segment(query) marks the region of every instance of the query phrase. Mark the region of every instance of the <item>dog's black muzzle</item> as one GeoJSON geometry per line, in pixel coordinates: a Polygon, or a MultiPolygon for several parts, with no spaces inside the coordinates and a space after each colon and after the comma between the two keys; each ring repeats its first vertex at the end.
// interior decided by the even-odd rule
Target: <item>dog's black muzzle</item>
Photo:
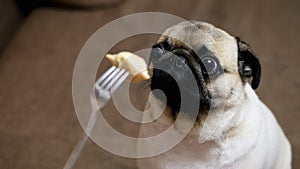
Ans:
{"type": "Polygon", "coordinates": [[[158,98],[166,102],[172,109],[175,112],[183,111],[184,112],[189,112],[194,110],[196,105],[198,112],[201,108],[205,108],[209,107],[210,99],[207,90],[206,86],[206,82],[201,71],[201,65],[194,60],[192,54],[188,51],[184,49],[175,49],[171,51],[165,51],[159,47],[153,47],[150,58],[150,62],[153,63],[153,72],[151,86],[151,90],[157,89],[161,90],[165,95],[165,97],[159,92],[154,92],[154,95],[158,98]],[[168,100],[163,100],[166,98],[168,100]]]}

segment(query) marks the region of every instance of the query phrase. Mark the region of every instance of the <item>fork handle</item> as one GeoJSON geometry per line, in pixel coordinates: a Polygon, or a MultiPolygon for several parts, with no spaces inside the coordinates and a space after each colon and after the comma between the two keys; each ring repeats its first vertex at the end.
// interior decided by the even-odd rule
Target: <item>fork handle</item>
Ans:
{"type": "Polygon", "coordinates": [[[90,135],[92,130],[93,129],[96,122],[98,115],[99,117],[99,112],[97,111],[93,111],[87,124],[86,129],[82,134],[80,138],[72,151],[70,156],[63,169],[72,169],[80,154],[90,135]]]}

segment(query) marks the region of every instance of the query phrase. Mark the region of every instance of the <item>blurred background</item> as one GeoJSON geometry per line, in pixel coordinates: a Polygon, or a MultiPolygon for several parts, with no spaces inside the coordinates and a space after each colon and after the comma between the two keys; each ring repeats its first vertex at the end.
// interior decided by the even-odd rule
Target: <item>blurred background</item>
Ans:
{"type": "MultiPolygon", "coordinates": [[[[72,96],[72,75],[75,62],[80,50],[89,37],[96,31],[107,23],[122,16],[138,12],[146,12],[153,11],[169,13],[186,19],[206,21],[215,25],[251,44],[252,48],[258,56],[263,67],[263,77],[262,82],[257,92],[263,102],[270,107],[292,144],[293,150],[293,168],[300,168],[300,134],[299,130],[300,88],[299,72],[300,4],[300,0],[254,0],[250,1],[244,0],[191,0],[187,1],[177,0],[76,0],[1,0],[0,9],[0,140],[0,168],[7,169],[59,169],[63,167],[82,131],[73,107],[72,96]]],[[[91,141],[88,141],[74,168],[99,168],[103,169],[128,168],[136,168],[136,161],[133,159],[118,157],[100,148],[91,141]]],[[[111,51],[114,52],[124,50],[134,51],[149,47],[155,42],[157,35],[146,34],[129,38],[116,45],[111,51]]],[[[132,136],[136,135],[138,131],[138,125],[127,121],[119,115],[111,102],[105,111],[108,121],[119,131],[132,136]]],[[[132,102],[140,109],[143,105],[136,92],[139,85],[133,86],[132,102]]],[[[106,70],[110,65],[106,60],[100,65],[99,72],[106,70]]]]}

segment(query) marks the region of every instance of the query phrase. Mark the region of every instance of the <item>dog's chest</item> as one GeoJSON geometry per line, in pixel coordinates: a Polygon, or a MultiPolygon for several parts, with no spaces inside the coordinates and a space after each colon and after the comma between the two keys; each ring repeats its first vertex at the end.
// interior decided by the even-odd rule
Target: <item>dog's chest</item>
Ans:
{"type": "Polygon", "coordinates": [[[140,169],[154,169],[152,168],[159,169],[215,169],[238,168],[239,163],[233,159],[232,159],[230,154],[234,154],[235,152],[229,150],[225,151],[217,143],[213,142],[208,142],[201,144],[198,143],[198,137],[194,136],[187,136],[182,142],[172,149],[167,152],[157,156],[149,158],[141,159],[140,158],[139,162],[140,169]]]}

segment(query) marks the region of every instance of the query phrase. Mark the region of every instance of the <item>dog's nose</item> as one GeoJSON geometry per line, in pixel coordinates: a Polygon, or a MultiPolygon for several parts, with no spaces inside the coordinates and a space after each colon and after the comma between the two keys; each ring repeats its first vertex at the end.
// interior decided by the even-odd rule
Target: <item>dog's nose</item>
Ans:
{"type": "Polygon", "coordinates": [[[160,70],[160,74],[161,78],[162,81],[170,79],[174,79],[176,83],[182,85],[187,86],[191,79],[193,80],[194,76],[188,65],[187,61],[186,60],[183,56],[177,56],[173,54],[172,56],[168,57],[163,57],[163,59],[155,63],[154,66],[155,69],[160,70]]]}
{"type": "Polygon", "coordinates": [[[175,58],[174,65],[172,65],[179,69],[186,69],[188,65],[187,66],[187,62],[184,57],[180,56],[179,56],[175,58]]]}
{"type": "Polygon", "coordinates": [[[172,56],[167,57],[163,57],[165,58],[158,61],[154,64],[154,67],[157,69],[159,69],[169,74],[175,79],[179,80],[183,78],[184,78],[185,75],[189,68],[187,64],[187,62],[183,56],[177,56],[173,54],[172,55],[172,56]]]}
{"type": "Polygon", "coordinates": [[[181,71],[187,68],[187,63],[186,59],[182,56],[177,54],[176,49],[176,51],[172,51],[164,50],[164,47],[158,46],[154,47],[153,47],[150,54],[150,60],[154,65],[157,68],[159,68],[175,70],[181,71]]]}
{"type": "Polygon", "coordinates": [[[188,67],[186,59],[182,56],[171,53],[168,53],[160,57],[157,57],[157,55],[153,55],[151,60],[157,68],[162,68],[166,69],[179,70],[179,71],[186,70],[188,67]]]}

